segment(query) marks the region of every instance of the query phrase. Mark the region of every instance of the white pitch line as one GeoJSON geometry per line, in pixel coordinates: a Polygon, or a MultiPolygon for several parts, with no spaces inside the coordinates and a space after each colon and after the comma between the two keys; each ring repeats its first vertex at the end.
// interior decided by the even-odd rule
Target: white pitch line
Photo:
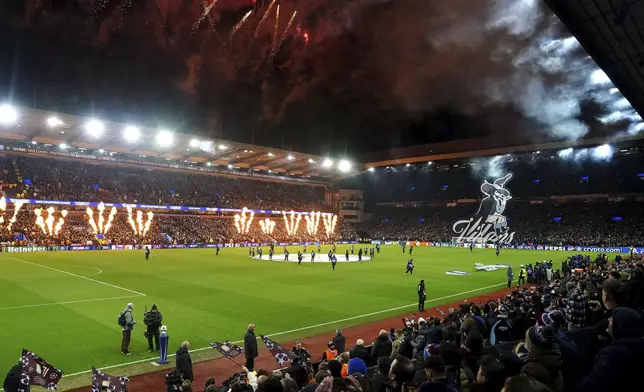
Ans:
{"type": "Polygon", "coordinates": [[[103,272],[101,268],[96,267],[80,265],[61,265],[59,266],[70,267],[74,267],[81,268],[92,269],[97,271],[99,271],[95,273],[90,275],[86,275],[85,277],[90,277],[98,275],[102,273],[103,272]]]}
{"type": "Polygon", "coordinates": [[[136,294],[140,296],[146,296],[146,294],[119,286],[87,277],[62,270],[44,265],[34,263],[17,258],[11,256],[10,260],[11,259],[27,264],[36,266],[55,271],[86,280],[96,283],[102,284],[108,286],[126,291],[136,294]]]}
{"type": "Polygon", "coordinates": [[[81,303],[94,302],[112,300],[118,299],[133,298],[139,297],[141,295],[128,295],[126,296],[122,296],[101,298],[81,300],[66,301],[58,302],[46,303],[40,304],[24,305],[9,307],[0,308],[0,311],[20,309],[42,307],[46,306],[61,305],[81,303]]]}
{"type": "MultiPolygon", "coordinates": [[[[393,311],[408,308],[412,306],[417,306],[417,302],[410,304],[396,307],[383,310],[360,315],[333,321],[303,327],[271,334],[266,334],[266,336],[272,337],[315,328],[362,318],[393,311]]],[[[500,283],[493,285],[453,294],[447,296],[436,298],[426,301],[427,302],[435,302],[475,292],[489,289],[508,284],[506,283],[500,283]]],[[[114,365],[98,367],[96,369],[104,370],[153,361],[159,357],[155,357],[114,365]]],[[[91,370],[88,370],[64,375],[63,377],[69,377],[91,373],[91,370]]],[[[211,346],[206,347],[190,350],[190,352],[199,352],[213,348],[211,346]]],[[[231,344],[238,344],[244,341],[235,341],[231,344]]],[[[173,357],[177,354],[169,354],[168,357],[173,357]]]]}

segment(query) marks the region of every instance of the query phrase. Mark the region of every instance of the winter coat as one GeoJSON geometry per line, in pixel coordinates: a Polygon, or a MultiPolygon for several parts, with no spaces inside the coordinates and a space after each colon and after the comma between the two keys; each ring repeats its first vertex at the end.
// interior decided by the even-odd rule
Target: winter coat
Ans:
{"type": "Polygon", "coordinates": [[[258,352],[257,341],[255,335],[253,331],[248,330],[244,336],[244,351],[246,359],[253,359],[258,357],[258,352]]]}
{"type": "Polygon", "coordinates": [[[371,355],[373,363],[377,363],[379,357],[388,357],[391,355],[392,347],[392,343],[389,339],[387,335],[382,335],[378,337],[373,345],[371,355]]]}
{"type": "Polygon", "coordinates": [[[192,361],[187,348],[181,347],[176,353],[176,368],[183,376],[184,380],[188,380],[193,381],[192,361]]]}
{"type": "Polygon", "coordinates": [[[613,312],[613,343],[602,349],[595,357],[593,369],[582,381],[578,387],[578,391],[628,391],[641,389],[641,381],[638,374],[644,369],[644,338],[642,338],[644,325],[644,318],[637,311],[627,308],[615,308],[613,312]]]}
{"type": "Polygon", "coordinates": [[[345,352],[346,344],[346,337],[339,333],[333,339],[333,343],[340,354],[345,352]]]}
{"type": "Polygon", "coordinates": [[[362,359],[368,366],[371,362],[371,358],[370,354],[368,350],[362,346],[354,346],[349,352],[349,353],[351,359],[355,358],[359,358],[362,359]]]}
{"type": "Polygon", "coordinates": [[[575,288],[570,292],[566,301],[566,311],[567,321],[572,324],[579,326],[584,326],[586,322],[586,311],[588,304],[588,299],[584,291],[578,288],[575,288]]]}
{"type": "Polygon", "coordinates": [[[22,369],[22,364],[17,364],[11,368],[6,377],[3,383],[3,387],[4,391],[9,392],[16,392],[19,387],[23,387],[26,392],[29,392],[30,388],[29,385],[23,386],[21,385],[22,369]]]}

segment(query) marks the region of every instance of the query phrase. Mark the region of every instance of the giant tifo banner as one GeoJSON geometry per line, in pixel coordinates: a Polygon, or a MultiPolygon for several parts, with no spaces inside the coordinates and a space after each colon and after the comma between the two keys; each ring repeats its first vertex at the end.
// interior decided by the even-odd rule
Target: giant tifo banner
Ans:
{"type": "Polygon", "coordinates": [[[460,243],[488,243],[511,244],[513,240],[515,232],[510,231],[507,221],[507,218],[503,215],[508,201],[512,199],[512,195],[509,189],[506,188],[506,184],[513,178],[513,173],[510,172],[490,183],[486,180],[480,185],[480,189],[483,195],[479,208],[475,215],[469,219],[456,221],[453,225],[453,230],[457,237],[455,242],[460,243]]]}

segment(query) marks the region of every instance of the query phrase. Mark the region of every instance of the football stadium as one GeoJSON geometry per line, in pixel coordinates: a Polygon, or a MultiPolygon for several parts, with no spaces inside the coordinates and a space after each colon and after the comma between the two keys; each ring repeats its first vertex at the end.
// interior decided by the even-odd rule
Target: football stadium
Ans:
{"type": "Polygon", "coordinates": [[[0,4],[0,29],[7,38],[0,55],[0,103],[0,368],[3,392],[38,390],[264,392],[538,391],[542,392],[638,390],[637,372],[644,366],[644,65],[644,1],[493,1],[420,4],[409,1],[366,0],[361,2],[219,0],[176,4],[168,1],[34,2],[0,4]]]}

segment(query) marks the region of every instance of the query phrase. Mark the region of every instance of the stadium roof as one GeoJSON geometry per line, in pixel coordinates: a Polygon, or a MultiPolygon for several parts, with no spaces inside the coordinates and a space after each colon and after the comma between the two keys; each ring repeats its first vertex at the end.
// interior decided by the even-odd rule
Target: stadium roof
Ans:
{"type": "Polygon", "coordinates": [[[143,127],[134,127],[119,123],[20,107],[8,109],[5,104],[3,110],[15,110],[19,116],[13,121],[0,120],[0,140],[57,146],[64,149],[74,149],[96,151],[107,154],[123,154],[148,159],[183,161],[199,164],[224,166],[230,169],[249,170],[308,178],[316,178],[330,180],[354,170],[350,162],[327,157],[222,140],[203,139],[196,135],[143,127]]]}
{"type": "Polygon", "coordinates": [[[545,0],[551,9],[570,30],[581,44],[639,114],[644,118],[644,1],[640,0],[545,0]]]}

